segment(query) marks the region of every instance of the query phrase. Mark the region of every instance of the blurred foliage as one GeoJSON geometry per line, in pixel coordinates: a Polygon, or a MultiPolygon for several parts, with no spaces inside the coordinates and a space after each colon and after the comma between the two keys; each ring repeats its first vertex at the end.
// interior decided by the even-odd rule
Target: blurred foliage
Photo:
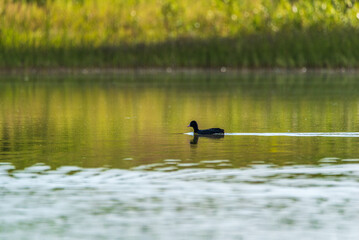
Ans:
{"type": "Polygon", "coordinates": [[[0,0],[0,67],[70,66],[74,67],[95,66],[120,67],[136,67],[140,66],[157,67],[169,66],[212,67],[228,66],[239,67],[359,67],[359,44],[357,40],[359,36],[359,7],[355,0],[305,0],[301,1],[291,0],[199,0],[194,2],[189,0],[105,0],[0,0]],[[182,58],[189,58],[184,54],[191,54],[191,59],[181,65],[182,58]],[[228,57],[227,61],[222,62],[222,56],[228,57]]]}

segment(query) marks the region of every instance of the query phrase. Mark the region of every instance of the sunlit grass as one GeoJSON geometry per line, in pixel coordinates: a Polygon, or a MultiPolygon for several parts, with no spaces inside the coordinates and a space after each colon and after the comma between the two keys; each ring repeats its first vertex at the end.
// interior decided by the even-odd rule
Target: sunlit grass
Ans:
{"type": "Polygon", "coordinates": [[[301,1],[279,0],[245,0],[241,1],[227,0],[200,0],[196,1],[184,0],[177,1],[171,0],[109,0],[105,1],[95,0],[31,0],[23,1],[0,0],[0,67],[89,67],[93,66],[106,67],[224,67],[359,67],[359,61],[359,25],[359,6],[350,0],[343,1],[335,0],[301,1]]]}

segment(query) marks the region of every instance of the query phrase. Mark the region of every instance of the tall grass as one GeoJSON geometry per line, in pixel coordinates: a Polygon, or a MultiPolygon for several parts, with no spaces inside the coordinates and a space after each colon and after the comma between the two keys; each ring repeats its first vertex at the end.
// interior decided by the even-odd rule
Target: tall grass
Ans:
{"type": "Polygon", "coordinates": [[[125,67],[224,67],[359,67],[359,5],[353,0],[236,0],[119,0],[0,0],[0,67],[125,67]]]}

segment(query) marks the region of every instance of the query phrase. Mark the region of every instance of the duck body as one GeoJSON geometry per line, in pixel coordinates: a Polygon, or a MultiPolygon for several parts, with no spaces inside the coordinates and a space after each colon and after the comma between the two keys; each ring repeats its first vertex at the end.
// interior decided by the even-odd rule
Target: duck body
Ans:
{"type": "Polygon", "coordinates": [[[212,129],[199,130],[195,133],[199,134],[206,135],[220,134],[224,134],[224,130],[219,128],[210,128],[212,129]]]}
{"type": "Polygon", "coordinates": [[[212,128],[203,130],[199,130],[198,125],[196,121],[191,121],[190,125],[187,127],[191,127],[195,130],[194,131],[195,134],[206,135],[224,134],[224,130],[220,128],[212,128]]]}

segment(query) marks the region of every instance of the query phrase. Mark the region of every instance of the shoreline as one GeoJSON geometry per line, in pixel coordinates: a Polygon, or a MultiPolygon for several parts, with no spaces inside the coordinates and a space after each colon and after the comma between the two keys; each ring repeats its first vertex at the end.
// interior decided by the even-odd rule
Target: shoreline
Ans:
{"type": "Polygon", "coordinates": [[[138,74],[142,75],[165,74],[240,74],[238,75],[245,74],[355,74],[359,73],[359,68],[229,68],[225,67],[217,68],[174,68],[170,67],[164,68],[113,68],[99,67],[79,68],[57,67],[52,67],[50,68],[7,68],[0,69],[0,77],[5,76],[28,75],[95,75],[120,74],[118,75],[127,74],[138,74]]]}

